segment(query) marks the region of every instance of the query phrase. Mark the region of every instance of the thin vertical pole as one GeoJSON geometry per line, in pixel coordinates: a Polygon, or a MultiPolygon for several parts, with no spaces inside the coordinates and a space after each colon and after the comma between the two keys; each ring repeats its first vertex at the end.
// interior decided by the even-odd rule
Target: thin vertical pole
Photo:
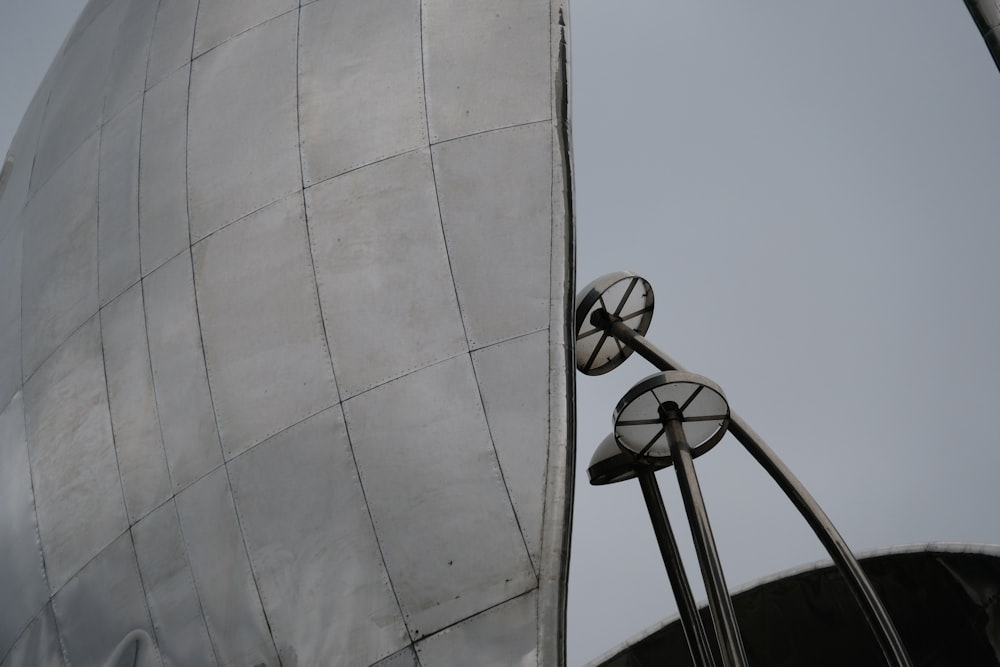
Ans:
{"type": "Polygon", "coordinates": [[[692,534],[708,597],[716,634],[724,663],[729,667],[746,667],[748,663],[714,539],[700,487],[693,465],[693,459],[681,423],[681,415],[677,405],[671,402],[659,406],[659,410],[692,534]]]}
{"type": "Polygon", "coordinates": [[[681,560],[659,488],[656,482],[654,472],[650,466],[638,463],[635,468],[664,564],[678,607],[682,627],[693,662],[698,667],[714,667],[714,663],[708,637],[702,622],[681,560]]]}
{"type": "MultiPolygon", "coordinates": [[[[912,663],[891,618],[857,560],[829,518],[804,486],[791,471],[741,417],[731,412],[729,430],[752,456],[771,476],[811,527],[846,581],[879,645],[888,664],[900,667],[911,667],[912,663]]],[[[597,310],[592,317],[591,324],[602,329],[639,354],[661,371],[685,370],[682,366],[646,339],[619,320],[614,320],[606,311],[597,310]]]]}

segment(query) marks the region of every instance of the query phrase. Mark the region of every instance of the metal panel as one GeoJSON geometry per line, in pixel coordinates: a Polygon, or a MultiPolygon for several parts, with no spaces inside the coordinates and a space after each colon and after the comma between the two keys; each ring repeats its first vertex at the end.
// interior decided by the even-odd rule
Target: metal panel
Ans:
{"type": "Polygon", "coordinates": [[[436,142],[493,129],[548,119],[551,114],[549,3],[501,0],[466,2],[459,0],[423,0],[423,43],[427,104],[431,141],[436,142]]]}
{"type": "Polygon", "coordinates": [[[307,190],[310,231],[326,328],[342,395],[348,397],[406,373],[460,353],[467,349],[439,219],[429,152],[425,150],[398,157],[338,177],[307,190]]]}
{"type": "Polygon", "coordinates": [[[21,634],[16,643],[0,664],[0,667],[61,667],[65,664],[51,605],[46,605],[41,614],[36,617],[25,631],[21,634]]]}
{"type": "MultiPolygon", "coordinates": [[[[301,188],[296,101],[297,14],[289,13],[241,35],[194,61],[191,86],[189,141],[189,195],[192,237],[196,240],[301,188]]],[[[234,2],[202,3],[202,11],[211,6],[233,8],[234,2]]]]}
{"type": "Polygon", "coordinates": [[[373,667],[420,667],[416,654],[411,645],[406,648],[376,663],[373,667]]]}
{"type": "Polygon", "coordinates": [[[182,67],[146,93],[142,124],[142,153],[140,162],[139,217],[141,268],[144,276],[189,246],[186,161],[187,157],[187,126],[189,67],[182,67]]]}
{"type": "Polygon", "coordinates": [[[301,196],[298,192],[205,239],[193,248],[197,291],[208,370],[224,452],[228,459],[309,416],[338,402],[322,326],[312,270],[301,196]]]}
{"type": "Polygon", "coordinates": [[[548,331],[544,331],[476,351],[472,356],[490,430],[507,487],[533,561],[538,566],[540,555],[549,436],[548,393],[549,354],[548,347],[548,331]]]}
{"type": "Polygon", "coordinates": [[[27,201],[34,156],[46,101],[48,97],[52,77],[50,71],[33,97],[15,134],[3,163],[0,163],[0,169],[7,168],[4,185],[0,185],[0,240],[2,240],[19,219],[19,214],[27,201]]]}
{"type": "Polygon", "coordinates": [[[304,8],[301,13],[300,106],[303,164],[305,184],[309,185],[366,164],[424,146],[427,140],[421,59],[419,0],[370,0],[366,2],[319,2],[304,8]]]}
{"type": "Polygon", "coordinates": [[[178,495],[176,499],[182,531],[188,546],[191,567],[201,599],[208,628],[219,662],[224,665],[277,665],[278,661],[248,560],[225,468],[221,467],[178,495]]]}
{"type": "MultiPolygon", "coordinates": [[[[90,562],[54,596],[52,603],[67,659],[70,664],[87,665],[103,665],[113,654],[117,645],[133,630],[143,630],[149,637],[153,634],[130,534],[126,532],[90,562]]],[[[134,667],[145,667],[162,664],[156,651],[139,651],[134,667]]]]}
{"type": "Polygon", "coordinates": [[[171,487],[156,408],[147,340],[141,286],[136,284],[101,311],[102,336],[113,432],[128,514],[133,523],[172,495],[171,487]]]}
{"type": "Polygon", "coordinates": [[[486,425],[470,358],[464,355],[411,374],[346,401],[347,424],[353,442],[363,484],[389,572],[412,638],[420,638],[536,586],[536,581],[500,473],[486,425]]]}
{"type": "Polygon", "coordinates": [[[186,667],[194,665],[217,665],[203,616],[201,605],[188,560],[174,501],[170,501],[160,506],[132,528],[137,559],[162,660],[166,667],[186,667]]]}
{"type": "Polygon", "coordinates": [[[194,53],[195,57],[247,30],[298,6],[297,0],[215,0],[200,3],[194,41],[194,53]]]}
{"type": "Polygon", "coordinates": [[[38,539],[25,430],[22,396],[18,392],[0,414],[0,484],[4,501],[0,506],[0,572],[0,589],[7,601],[0,606],[0,656],[5,655],[20,634],[48,600],[48,593],[38,539]]]}
{"type": "Polygon", "coordinates": [[[174,490],[183,488],[222,463],[222,455],[206,373],[196,306],[190,254],[185,252],[162,266],[143,281],[150,353],[156,400],[166,454],[174,490]]]}
{"type": "Polygon", "coordinates": [[[146,77],[146,88],[152,88],[170,74],[190,62],[194,30],[199,0],[159,0],[148,58],[146,77]]]}
{"type": "Polygon", "coordinates": [[[475,348],[548,327],[550,298],[549,285],[552,223],[551,196],[550,127],[546,122],[464,138],[436,146],[432,149],[442,217],[459,299],[470,343],[475,348]]]}
{"type": "Polygon", "coordinates": [[[142,100],[136,99],[103,127],[100,150],[100,167],[98,205],[99,216],[98,229],[99,273],[100,298],[102,306],[139,280],[139,232],[138,223],[139,147],[142,100]]]}
{"type": "Polygon", "coordinates": [[[0,239],[0,309],[0,406],[5,405],[19,388],[22,380],[21,361],[21,279],[22,235],[20,229],[16,228],[0,239]]]}
{"type": "Polygon", "coordinates": [[[127,0],[128,5],[118,32],[115,49],[112,56],[104,105],[104,119],[111,119],[127,104],[141,95],[145,89],[147,61],[155,16],[157,9],[158,0],[127,0]]]}
{"type": "Polygon", "coordinates": [[[106,79],[119,25],[127,5],[126,0],[116,0],[107,10],[102,12],[85,30],[78,41],[54,64],[58,71],[54,76],[52,91],[46,106],[31,179],[31,190],[36,193],[70,154],[98,129],[102,114],[106,79]]]}
{"type": "Polygon", "coordinates": [[[58,171],[48,184],[31,201],[25,211],[22,287],[22,338],[23,370],[26,377],[81,324],[98,309],[97,222],[97,168],[99,136],[95,133],[58,171]]]}
{"type": "Polygon", "coordinates": [[[468,619],[418,643],[417,651],[422,667],[458,667],[468,665],[475,665],[483,667],[538,667],[538,661],[536,645],[537,595],[531,592],[468,619]]]}
{"type": "Polygon", "coordinates": [[[51,591],[58,591],[68,579],[128,526],[113,442],[107,398],[98,320],[95,316],[78,330],[38,371],[24,386],[25,416],[39,530],[51,591]]]}
{"type": "Polygon", "coordinates": [[[332,408],[281,433],[230,463],[235,500],[245,529],[246,540],[279,654],[285,665],[369,665],[409,644],[405,626],[385,571],[352,456],[340,409],[332,408]]]}
{"type": "Polygon", "coordinates": [[[112,4],[113,0],[88,0],[84,5],[80,15],[72,27],[61,50],[60,56],[64,57],[69,52],[91,24],[112,4]]]}

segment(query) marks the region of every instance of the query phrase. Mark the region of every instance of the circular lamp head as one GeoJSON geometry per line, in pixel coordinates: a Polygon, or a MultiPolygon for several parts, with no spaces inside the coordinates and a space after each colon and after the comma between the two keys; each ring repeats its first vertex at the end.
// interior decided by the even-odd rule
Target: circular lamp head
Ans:
{"type": "Polygon", "coordinates": [[[604,310],[609,314],[618,318],[640,335],[644,335],[648,329],[652,316],[654,301],[652,288],[646,280],[629,272],[618,272],[603,276],[587,285],[578,295],[576,305],[576,357],[578,369],[585,374],[598,375],[606,373],[618,367],[633,351],[591,323],[591,317],[597,310],[604,310]]]}
{"type": "Polygon", "coordinates": [[[651,466],[654,472],[669,465],[669,458],[665,463],[661,460],[650,461],[645,459],[641,461],[632,453],[622,449],[616,441],[615,434],[611,432],[598,446],[593,455],[587,470],[591,486],[611,484],[636,478],[636,465],[642,465],[651,466]]]}
{"type": "Polygon", "coordinates": [[[619,445],[625,452],[650,459],[665,460],[664,466],[670,465],[670,451],[659,409],[662,404],[674,403],[681,417],[681,425],[693,457],[704,454],[722,439],[728,427],[730,411],[725,397],[720,387],[707,378],[691,373],[672,371],[651,375],[632,387],[619,402],[614,411],[614,431],[619,445]]]}

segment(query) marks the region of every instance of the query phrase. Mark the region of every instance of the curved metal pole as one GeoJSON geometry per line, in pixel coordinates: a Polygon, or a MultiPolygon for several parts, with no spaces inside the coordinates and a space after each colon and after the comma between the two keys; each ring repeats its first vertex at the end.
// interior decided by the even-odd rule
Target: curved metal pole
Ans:
{"type": "Polygon", "coordinates": [[[738,625],[712,532],[704,500],[694,468],[692,455],[680,422],[680,413],[676,404],[670,403],[660,406],[660,413],[688,519],[710,605],[716,635],[724,664],[733,667],[746,667],[748,662],[740,635],[738,625]]]}
{"type": "Polygon", "coordinates": [[[888,663],[902,667],[910,667],[911,661],[899,635],[878,595],[845,541],[820,506],[785,464],[749,426],[742,418],[732,412],[729,429],[749,453],[770,475],[807,521],[845,578],[852,593],[859,604],[870,627],[874,632],[888,663]]]}
{"type": "Polygon", "coordinates": [[[635,470],[647,507],[664,564],[678,607],[681,623],[691,656],[696,667],[715,667],[707,634],[701,620],[676,544],[662,498],[653,470],[648,465],[636,464],[635,470]]]}
{"type": "MultiPolygon", "coordinates": [[[[881,648],[888,664],[900,667],[911,667],[910,658],[888,613],[851,550],[823,510],[802,484],[756,433],[735,413],[731,413],[730,431],[776,482],[810,526],[847,582],[881,648]]],[[[686,370],[668,355],[619,320],[615,321],[604,310],[597,310],[590,322],[632,349],[661,371],[686,370]]]]}

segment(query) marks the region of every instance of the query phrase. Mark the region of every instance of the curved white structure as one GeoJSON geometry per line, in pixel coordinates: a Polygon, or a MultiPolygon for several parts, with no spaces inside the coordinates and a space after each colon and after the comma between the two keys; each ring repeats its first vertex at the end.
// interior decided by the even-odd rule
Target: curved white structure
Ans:
{"type": "Polygon", "coordinates": [[[90,0],[37,93],[4,163],[0,184],[0,599],[0,665],[97,665],[123,656],[154,665],[561,665],[562,661],[572,442],[572,352],[567,340],[572,302],[572,234],[564,3],[559,0],[460,2],[439,0],[90,0]]]}

